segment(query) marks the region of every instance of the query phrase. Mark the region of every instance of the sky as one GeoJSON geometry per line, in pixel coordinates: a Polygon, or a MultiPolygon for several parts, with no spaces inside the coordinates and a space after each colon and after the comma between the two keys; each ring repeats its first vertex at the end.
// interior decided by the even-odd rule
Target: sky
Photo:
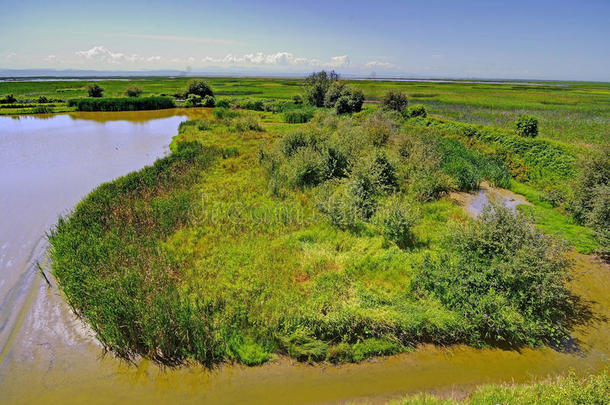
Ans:
{"type": "Polygon", "coordinates": [[[333,69],[344,75],[376,76],[488,78],[610,81],[610,0],[588,1],[541,0],[479,1],[418,0],[321,2],[316,0],[250,1],[221,1],[61,0],[0,0],[0,69],[82,69],[124,71],[153,70],[177,70],[206,73],[279,74],[294,75],[325,69],[333,69]]]}

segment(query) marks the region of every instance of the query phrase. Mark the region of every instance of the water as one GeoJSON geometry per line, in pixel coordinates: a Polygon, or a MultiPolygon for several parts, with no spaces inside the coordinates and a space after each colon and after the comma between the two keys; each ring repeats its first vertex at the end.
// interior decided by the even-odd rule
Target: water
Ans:
{"type": "MultiPolygon", "coordinates": [[[[493,349],[478,350],[463,346],[441,348],[429,345],[420,347],[413,353],[342,366],[309,366],[280,358],[270,364],[254,368],[226,365],[210,371],[196,365],[174,369],[163,369],[148,361],[128,364],[104,353],[88,329],[71,313],[53,279],[50,289],[37,271],[35,262],[45,266],[45,231],[55,223],[59,214],[65,213],[98,184],[146,165],[167,152],[167,146],[187,112],[182,109],[149,112],[113,113],[88,113],[18,118],[0,117],[0,403],[178,403],[326,403],[349,401],[379,402],[412,392],[423,391],[460,396],[482,382],[525,381],[565,372],[572,367],[579,373],[596,371],[608,365],[610,335],[607,321],[597,323],[575,333],[580,342],[580,352],[560,353],[551,349],[512,351],[493,349]]],[[[610,317],[610,268],[590,258],[575,254],[577,279],[574,283],[574,291],[595,301],[593,309],[598,315],[610,317]]],[[[479,206],[480,195],[473,195],[474,203],[465,198],[466,209],[479,206]]]]}

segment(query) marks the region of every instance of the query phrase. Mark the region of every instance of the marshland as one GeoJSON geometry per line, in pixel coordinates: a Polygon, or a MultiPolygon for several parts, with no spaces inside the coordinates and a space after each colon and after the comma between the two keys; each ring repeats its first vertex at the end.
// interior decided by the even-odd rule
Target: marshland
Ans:
{"type": "Polygon", "coordinates": [[[22,238],[26,245],[5,244],[22,270],[15,273],[5,261],[4,309],[11,305],[21,310],[4,318],[1,382],[11,402],[78,398],[85,389],[100,390],[102,402],[126,397],[143,402],[151,398],[234,402],[254,391],[271,402],[372,401],[432,402],[452,398],[480,404],[514,398],[587,403],[607,399],[608,309],[608,210],[610,87],[603,83],[561,82],[523,83],[449,83],[349,80],[323,70],[304,79],[229,78],[16,82],[0,82],[3,169],[4,206],[13,225],[1,227],[6,241],[22,238]],[[14,180],[17,172],[41,194],[26,193],[14,180]],[[26,395],[24,381],[38,382],[26,395]],[[48,198],[57,189],[65,190],[59,198],[48,198]]]}

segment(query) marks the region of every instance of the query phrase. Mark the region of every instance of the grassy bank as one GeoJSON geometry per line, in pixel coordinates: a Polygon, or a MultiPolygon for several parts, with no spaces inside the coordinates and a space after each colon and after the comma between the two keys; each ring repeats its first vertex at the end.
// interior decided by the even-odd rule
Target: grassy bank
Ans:
{"type": "Polygon", "coordinates": [[[473,191],[483,179],[498,185],[510,185],[510,173],[503,161],[426,128],[414,134],[402,116],[369,109],[349,117],[319,111],[308,124],[288,124],[281,113],[216,109],[213,116],[182,124],[171,146],[172,154],[151,167],[99,187],[60,222],[50,236],[53,270],[72,307],[90,322],[104,345],[126,357],[137,354],[172,363],[191,359],[207,364],[233,360],[250,365],[262,363],[281,353],[302,361],[346,362],[411,350],[421,343],[511,347],[557,345],[569,339],[571,327],[588,319],[587,310],[566,288],[570,275],[564,246],[528,225],[525,219],[499,207],[473,222],[445,195],[452,190],[473,191]]]}
{"type": "Polygon", "coordinates": [[[519,384],[487,385],[479,388],[464,400],[441,399],[431,395],[419,395],[406,398],[400,401],[392,401],[393,405],[437,405],[468,404],[473,405],[482,404],[501,404],[505,405],[516,404],[531,404],[550,405],[577,404],[586,405],[595,404],[600,405],[609,403],[610,393],[610,377],[607,370],[599,374],[595,374],[585,377],[578,377],[573,374],[544,381],[533,384],[519,384]]]}

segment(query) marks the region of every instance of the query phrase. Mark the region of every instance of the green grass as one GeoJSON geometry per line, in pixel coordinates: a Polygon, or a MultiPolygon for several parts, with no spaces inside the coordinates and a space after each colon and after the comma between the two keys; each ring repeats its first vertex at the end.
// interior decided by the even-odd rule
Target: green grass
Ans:
{"type": "Polygon", "coordinates": [[[154,110],[171,108],[175,107],[174,99],[167,97],[132,97],[110,98],[95,98],[73,99],[68,101],[68,106],[75,107],[77,111],[126,111],[149,110],[154,110]]]}
{"type": "MultiPolygon", "coordinates": [[[[442,193],[454,189],[470,190],[485,178],[507,173],[502,164],[439,134],[425,131],[412,138],[403,119],[368,111],[349,117],[320,112],[308,125],[281,124],[282,113],[216,109],[201,119],[181,124],[169,156],[140,171],[99,187],[83,200],[68,217],[61,220],[50,236],[53,270],[69,302],[92,326],[102,343],[122,356],[142,355],[171,364],[192,359],[208,365],[226,360],[252,365],[268,361],[275,354],[285,354],[301,361],[360,361],[368,357],[408,351],[420,343],[518,346],[548,344],[564,339],[572,320],[569,299],[562,298],[565,265],[546,263],[562,254],[546,254],[551,243],[537,234],[528,234],[518,240],[537,244],[509,246],[495,256],[474,257],[446,240],[458,229],[470,229],[471,221],[442,193]],[[349,227],[337,226],[322,207],[326,195],[348,196],[347,204],[356,203],[358,215],[349,227]],[[526,305],[512,284],[536,281],[547,267],[554,277],[544,282],[545,304],[554,304],[545,309],[526,305]],[[480,289],[460,288],[456,295],[436,287],[429,280],[445,280],[448,285],[459,285],[441,263],[450,264],[465,283],[482,284],[480,289]],[[525,278],[502,274],[510,266],[519,266],[525,278]],[[478,270],[485,269],[486,278],[478,279],[478,270]],[[536,257],[536,269],[526,266],[536,257]]],[[[502,236],[516,232],[517,226],[509,226],[502,236]]],[[[464,240],[481,237],[474,229],[464,240]]]]}
{"type": "Polygon", "coordinates": [[[431,395],[423,394],[407,397],[402,400],[389,402],[394,405],[450,405],[454,404],[473,405],[501,404],[505,405],[520,404],[553,405],[602,405],[610,403],[610,377],[607,370],[601,373],[579,378],[573,373],[569,375],[531,384],[504,384],[486,385],[477,389],[464,400],[442,399],[431,395]]]}

